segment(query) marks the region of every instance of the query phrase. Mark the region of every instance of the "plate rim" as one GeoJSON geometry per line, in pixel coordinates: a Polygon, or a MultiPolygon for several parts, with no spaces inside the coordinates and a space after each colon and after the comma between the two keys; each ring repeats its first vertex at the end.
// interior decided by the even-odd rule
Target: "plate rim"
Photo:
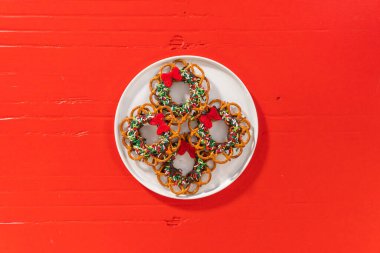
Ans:
{"type": "Polygon", "coordinates": [[[206,57],[193,55],[178,55],[172,56],[153,62],[146,67],[141,70],[138,74],[134,76],[125,88],[120,97],[116,108],[114,120],[114,131],[115,143],[120,157],[125,167],[134,178],[142,185],[146,188],[155,193],[161,196],[173,199],[182,200],[191,200],[203,198],[210,196],[222,191],[230,185],[241,176],[246,169],[249,163],[250,163],[255,152],[258,141],[259,123],[257,111],[255,103],[251,93],[243,82],[234,72],[224,65],[212,59],[206,57]],[[248,93],[250,101],[253,105],[257,122],[257,129],[253,129],[253,148],[251,153],[239,172],[226,184],[220,186],[208,192],[198,195],[190,195],[186,197],[181,197],[174,194],[172,195],[165,195],[162,193],[156,191],[149,186],[149,184],[144,184],[137,175],[135,175],[134,171],[128,167],[124,156],[122,152],[122,148],[125,148],[118,142],[120,142],[118,138],[119,124],[117,121],[117,117],[121,110],[121,100],[129,90],[133,82],[142,75],[142,73],[149,69],[151,66],[169,61],[173,59],[177,59],[179,58],[192,58],[198,60],[208,61],[223,68],[237,80],[239,85],[248,93]]]}

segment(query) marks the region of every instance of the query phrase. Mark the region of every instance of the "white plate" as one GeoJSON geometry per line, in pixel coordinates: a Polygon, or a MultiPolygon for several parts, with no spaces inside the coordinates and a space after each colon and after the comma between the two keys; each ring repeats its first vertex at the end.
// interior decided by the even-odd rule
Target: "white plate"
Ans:
{"type": "Polygon", "coordinates": [[[257,141],[258,135],[258,123],[257,112],[252,98],[249,92],[241,80],[230,70],[223,65],[217,62],[207,58],[196,56],[185,55],[166,58],[154,63],[143,70],[137,75],[133,79],[125,89],[119,101],[115,116],[114,129],[115,139],[120,156],[130,173],[142,184],[149,189],[161,195],[172,198],[179,199],[195,199],[205,197],[221,191],[229,185],[240,176],[247,166],[253,155],[257,141]],[[204,71],[211,84],[210,96],[210,100],[218,98],[225,101],[238,103],[241,107],[243,114],[247,117],[251,124],[251,139],[240,156],[225,164],[218,164],[215,170],[212,174],[212,180],[207,184],[202,186],[196,194],[192,195],[184,195],[177,196],[168,189],[160,185],[152,169],[140,162],[130,159],[121,141],[121,136],[119,132],[119,125],[123,118],[129,115],[130,111],[135,107],[144,103],[149,102],[149,81],[158,71],[161,65],[179,58],[189,62],[198,64],[204,71]]]}

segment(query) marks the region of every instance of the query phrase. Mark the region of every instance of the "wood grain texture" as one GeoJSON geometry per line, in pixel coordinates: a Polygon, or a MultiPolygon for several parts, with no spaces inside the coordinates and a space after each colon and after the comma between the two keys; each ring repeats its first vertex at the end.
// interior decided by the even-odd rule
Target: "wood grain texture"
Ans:
{"type": "Polygon", "coordinates": [[[231,1],[167,0],[117,1],[94,1],[0,0],[0,252],[8,253],[25,252],[164,252],[285,252],[380,253],[380,132],[380,2],[376,0],[323,1],[277,0],[231,1]],[[258,146],[252,161],[242,176],[227,189],[211,197],[193,201],[179,201],[163,198],[145,189],[127,172],[118,156],[113,135],[113,119],[118,99],[129,81],[144,67],[161,58],[181,54],[201,55],[217,60],[229,67],[245,82],[258,107],[260,129],[258,146]]]}

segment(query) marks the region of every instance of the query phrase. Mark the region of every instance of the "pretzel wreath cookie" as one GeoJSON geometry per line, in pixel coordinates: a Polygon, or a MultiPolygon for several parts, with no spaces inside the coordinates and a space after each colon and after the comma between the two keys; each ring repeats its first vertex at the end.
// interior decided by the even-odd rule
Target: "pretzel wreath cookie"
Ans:
{"type": "Polygon", "coordinates": [[[197,155],[203,159],[211,159],[216,163],[225,163],[233,158],[236,158],[241,155],[243,149],[250,139],[250,122],[242,115],[240,106],[235,103],[226,102],[216,99],[209,103],[202,114],[196,119],[198,125],[194,128],[189,120],[190,137],[190,143],[196,150],[197,155]],[[212,126],[212,121],[224,120],[228,127],[227,140],[222,143],[218,143],[214,140],[213,140],[209,130],[212,126]]]}
{"type": "Polygon", "coordinates": [[[170,63],[164,64],[159,70],[158,74],[151,79],[150,84],[150,91],[151,89],[150,102],[156,106],[169,106],[175,117],[175,123],[183,123],[189,116],[194,117],[199,111],[203,109],[203,106],[207,104],[209,97],[210,84],[205,76],[204,72],[198,65],[178,59],[170,63]],[[173,101],[170,95],[170,91],[173,81],[181,81],[188,85],[189,85],[189,96],[185,103],[178,104],[173,101]]]}
{"type": "Polygon", "coordinates": [[[177,149],[176,155],[183,155],[186,151],[194,160],[194,164],[193,168],[190,172],[183,176],[182,170],[174,167],[175,154],[166,162],[161,164],[160,168],[157,170],[155,170],[157,178],[161,185],[169,188],[173,193],[177,195],[184,194],[194,194],[198,191],[201,186],[207,184],[211,179],[211,173],[215,168],[216,164],[211,159],[212,164],[211,168],[208,161],[203,159],[196,154],[195,149],[187,141],[184,135],[181,138],[181,143],[178,150],[177,149]]]}
{"type": "MultiPolygon", "coordinates": [[[[175,195],[191,195],[203,190],[202,186],[208,184],[212,178],[212,174],[216,167],[240,156],[245,146],[249,143],[251,136],[251,124],[242,113],[240,106],[236,103],[223,101],[219,99],[215,99],[209,102],[210,84],[202,68],[195,64],[181,59],[177,59],[161,66],[151,79],[149,84],[150,94],[146,96],[150,102],[133,108],[128,116],[123,119],[119,126],[122,142],[130,159],[142,162],[150,166],[157,177],[158,183],[167,188],[175,195]],[[184,103],[175,103],[170,94],[173,82],[182,82],[189,90],[189,94],[184,103]],[[210,130],[214,121],[223,120],[228,128],[226,138],[220,142],[214,140],[210,130]],[[194,161],[194,165],[186,173],[177,166],[178,157],[187,152],[194,161]],[[154,143],[149,143],[142,134],[141,128],[147,125],[153,125],[158,136],[154,143]],[[188,126],[188,132],[181,134],[181,125],[186,122],[188,126]]],[[[213,180],[217,179],[215,175],[213,180]]]]}
{"type": "Polygon", "coordinates": [[[178,140],[179,138],[180,126],[172,127],[173,119],[174,117],[169,107],[163,106],[156,107],[151,104],[144,104],[135,108],[131,111],[130,116],[125,118],[120,125],[120,130],[122,137],[122,142],[126,149],[130,158],[134,160],[142,161],[152,166],[168,161],[172,155],[178,148],[178,140]],[[139,129],[147,124],[156,125],[157,127],[157,135],[159,135],[159,140],[151,145],[146,144],[145,140],[141,135],[139,129]]]}

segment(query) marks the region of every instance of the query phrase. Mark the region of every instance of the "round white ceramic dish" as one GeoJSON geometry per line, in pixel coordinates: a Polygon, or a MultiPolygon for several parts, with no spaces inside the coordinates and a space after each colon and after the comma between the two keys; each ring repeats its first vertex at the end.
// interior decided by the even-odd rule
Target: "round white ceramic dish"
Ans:
{"type": "Polygon", "coordinates": [[[172,198],[179,199],[193,199],[202,198],[216,193],[224,189],[240,176],[247,166],[253,155],[257,141],[258,135],[258,120],[257,113],[254,102],[249,92],[241,80],[230,70],[223,65],[213,60],[203,57],[187,55],[181,55],[164,59],[156,62],[147,67],[134,77],[124,91],[119,101],[116,112],[114,124],[114,131],[117,148],[121,158],[129,172],[142,184],[149,189],[161,195],[172,198]],[[240,105],[243,113],[251,123],[251,139],[240,156],[225,164],[218,164],[215,170],[212,174],[212,180],[207,184],[202,186],[196,194],[192,195],[175,195],[168,189],[159,184],[155,174],[152,169],[141,162],[135,161],[129,158],[126,150],[121,141],[121,135],[119,131],[119,125],[123,118],[129,115],[130,111],[137,106],[149,102],[149,81],[158,71],[160,66],[176,59],[183,59],[189,62],[198,64],[204,71],[211,85],[210,94],[210,100],[218,98],[225,101],[231,102],[235,102],[240,105]]]}

